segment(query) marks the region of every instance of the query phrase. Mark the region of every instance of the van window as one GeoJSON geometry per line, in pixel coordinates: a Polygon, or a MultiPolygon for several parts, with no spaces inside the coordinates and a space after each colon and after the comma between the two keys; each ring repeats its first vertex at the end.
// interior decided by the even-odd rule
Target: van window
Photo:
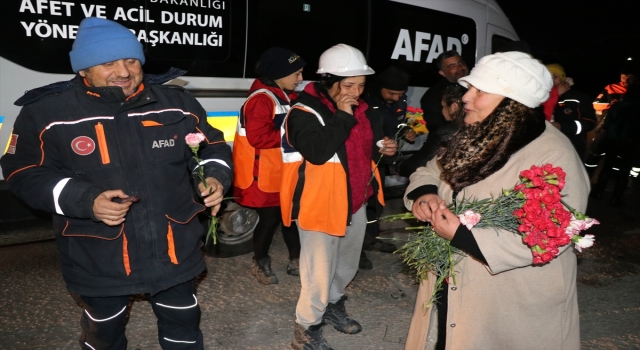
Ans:
{"type": "Polygon", "coordinates": [[[495,34],[493,34],[491,40],[491,53],[493,54],[495,53],[504,45],[510,42],[513,42],[513,40],[509,38],[495,34]]]}
{"type": "Polygon", "coordinates": [[[279,46],[293,51],[300,55],[307,63],[303,75],[306,80],[317,80],[318,59],[325,50],[339,43],[347,44],[357,48],[366,54],[367,43],[368,1],[364,0],[249,0],[249,31],[247,47],[246,77],[256,77],[254,68],[262,53],[271,46],[279,46]]]}
{"type": "Polygon", "coordinates": [[[0,24],[0,56],[27,68],[46,73],[72,73],[69,54],[81,20],[86,17],[101,17],[117,21],[133,31],[144,46],[146,58],[145,71],[155,73],[163,72],[172,66],[188,70],[190,75],[203,76],[241,77],[244,64],[244,51],[246,2],[221,0],[150,0],[134,2],[125,0],[97,0],[75,1],[21,0],[21,1],[0,1],[0,12],[4,17],[0,24]]]}
{"type": "Polygon", "coordinates": [[[476,24],[473,19],[461,16],[420,7],[389,1],[372,1],[371,46],[369,50],[369,63],[375,69],[381,71],[391,65],[395,65],[411,73],[410,86],[416,86],[429,87],[441,79],[434,61],[440,53],[452,49],[456,49],[471,68],[475,61],[476,47],[476,24]]]}

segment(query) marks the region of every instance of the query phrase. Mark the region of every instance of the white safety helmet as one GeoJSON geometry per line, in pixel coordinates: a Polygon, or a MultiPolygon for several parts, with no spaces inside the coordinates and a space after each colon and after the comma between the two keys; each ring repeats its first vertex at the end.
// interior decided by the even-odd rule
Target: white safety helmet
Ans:
{"type": "Polygon", "coordinates": [[[345,44],[338,44],[328,49],[320,55],[319,63],[318,74],[331,74],[345,77],[365,75],[371,75],[376,72],[368,66],[365,58],[362,52],[356,48],[345,44]]]}

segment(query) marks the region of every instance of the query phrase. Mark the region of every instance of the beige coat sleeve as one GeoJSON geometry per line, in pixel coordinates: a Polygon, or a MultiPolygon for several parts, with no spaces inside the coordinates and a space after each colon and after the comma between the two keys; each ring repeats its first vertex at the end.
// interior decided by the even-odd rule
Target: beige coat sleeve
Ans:
{"type": "Polygon", "coordinates": [[[440,180],[440,168],[438,167],[437,160],[434,158],[426,164],[426,166],[417,168],[417,169],[410,177],[410,182],[405,192],[404,197],[404,203],[406,208],[411,212],[412,206],[407,197],[410,192],[419,187],[426,185],[434,185],[439,186],[440,180]]]}

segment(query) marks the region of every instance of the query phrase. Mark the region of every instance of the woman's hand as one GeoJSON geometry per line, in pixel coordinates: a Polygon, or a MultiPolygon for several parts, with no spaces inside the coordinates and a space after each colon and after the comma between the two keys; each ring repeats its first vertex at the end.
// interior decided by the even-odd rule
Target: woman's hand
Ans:
{"type": "Polygon", "coordinates": [[[458,217],[446,207],[446,203],[442,198],[435,194],[428,194],[420,197],[415,201],[412,207],[412,213],[420,221],[430,222],[435,232],[442,237],[448,240],[452,239],[460,223],[460,221],[458,217]]]}
{"type": "Polygon", "coordinates": [[[446,205],[442,198],[435,194],[428,194],[420,197],[414,201],[412,208],[412,212],[415,217],[419,220],[425,222],[431,222],[433,216],[433,212],[437,210],[442,202],[442,205],[446,205]]]}
{"type": "Polygon", "coordinates": [[[383,147],[378,151],[382,154],[386,156],[393,156],[397,151],[398,145],[396,140],[389,139],[389,138],[385,136],[382,141],[383,147]]]}
{"type": "Polygon", "coordinates": [[[341,110],[349,114],[353,115],[353,111],[354,107],[359,105],[357,98],[349,95],[343,95],[341,96],[340,96],[338,101],[336,101],[339,110],[341,110]]]}
{"type": "Polygon", "coordinates": [[[431,222],[432,227],[437,234],[443,238],[448,240],[452,240],[460,223],[459,217],[449,210],[443,202],[433,213],[432,217],[431,222]]]}

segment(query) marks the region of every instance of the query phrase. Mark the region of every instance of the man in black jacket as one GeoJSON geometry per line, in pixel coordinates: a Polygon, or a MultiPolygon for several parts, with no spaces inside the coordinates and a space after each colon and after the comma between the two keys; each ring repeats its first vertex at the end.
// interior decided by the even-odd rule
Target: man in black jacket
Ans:
{"type": "Polygon", "coordinates": [[[376,77],[372,84],[368,85],[363,98],[371,108],[377,110],[383,117],[384,135],[392,139],[396,138],[396,134],[410,142],[415,141],[416,133],[410,128],[399,129],[398,125],[405,122],[407,110],[407,97],[406,93],[409,85],[409,75],[403,70],[395,66],[391,66],[376,77]]]}
{"type": "Polygon", "coordinates": [[[444,77],[443,79],[427,90],[420,100],[421,107],[424,112],[424,118],[427,128],[431,134],[447,123],[442,113],[442,109],[441,102],[444,91],[450,85],[457,83],[458,79],[463,77],[469,74],[469,68],[464,60],[456,50],[449,50],[439,55],[436,60],[436,64],[439,70],[439,74],[444,77]]]}
{"type": "Polygon", "coordinates": [[[195,217],[209,206],[214,215],[219,209],[225,189],[232,184],[231,152],[220,131],[209,127],[203,107],[182,88],[160,84],[178,76],[174,71],[162,77],[143,75],[142,66],[145,60],[142,46],[128,29],[118,23],[99,18],[87,18],[81,22],[70,56],[73,70],[79,74],[73,80],[54,84],[27,92],[16,104],[23,106],[14,128],[14,145],[0,161],[8,186],[15,195],[32,207],[52,213],[63,277],[74,299],[82,306],[80,346],[84,349],[126,349],[125,324],[131,294],[145,293],[157,317],[160,346],[165,349],[203,349],[203,340],[199,326],[200,310],[194,292],[194,280],[205,268],[201,248],[204,229],[195,217]],[[198,147],[199,163],[195,159],[184,137],[197,132],[204,140],[198,147]],[[194,178],[198,172],[206,180],[207,188],[194,178]],[[194,190],[203,199],[204,205],[194,201],[194,190]]]}
{"type": "MultiPolygon", "coordinates": [[[[409,75],[403,70],[395,66],[391,66],[377,76],[374,82],[368,86],[363,98],[369,106],[367,114],[377,141],[384,136],[393,139],[401,137],[411,142],[415,141],[416,132],[409,128],[398,129],[398,125],[405,122],[407,109],[406,94],[409,84],[409,75]],[[381,123],[374,120],[381,119],[381,123]]],[[[388,253],[396,252],[397,248],[394,244],[377,239],[380,231],[380,226],[378,219],[381,213],[381,209],[374,197],[367,205],[367,223],[359,265],[360,269],[369,270],[374,267],[364,251],[376,251],[388,253]]],[[[386,173],[385,169],[396,157],[383,157],[378,168],[383,182],[386,173]]]]}
{"type": "Polygon", "coordinates": [[[546,66],[552,76],[553,82],[557,88],[559,97],[558,102],[554,110],[551,123],[569,138],[581,159],[585,160],[586,146],[586,136],[589,131],[593,130],[597,122],[594,109],[588,96],[572,88],[572,84],[568,82],[564,69],[561,65],[554,63],[546,66]]]}

